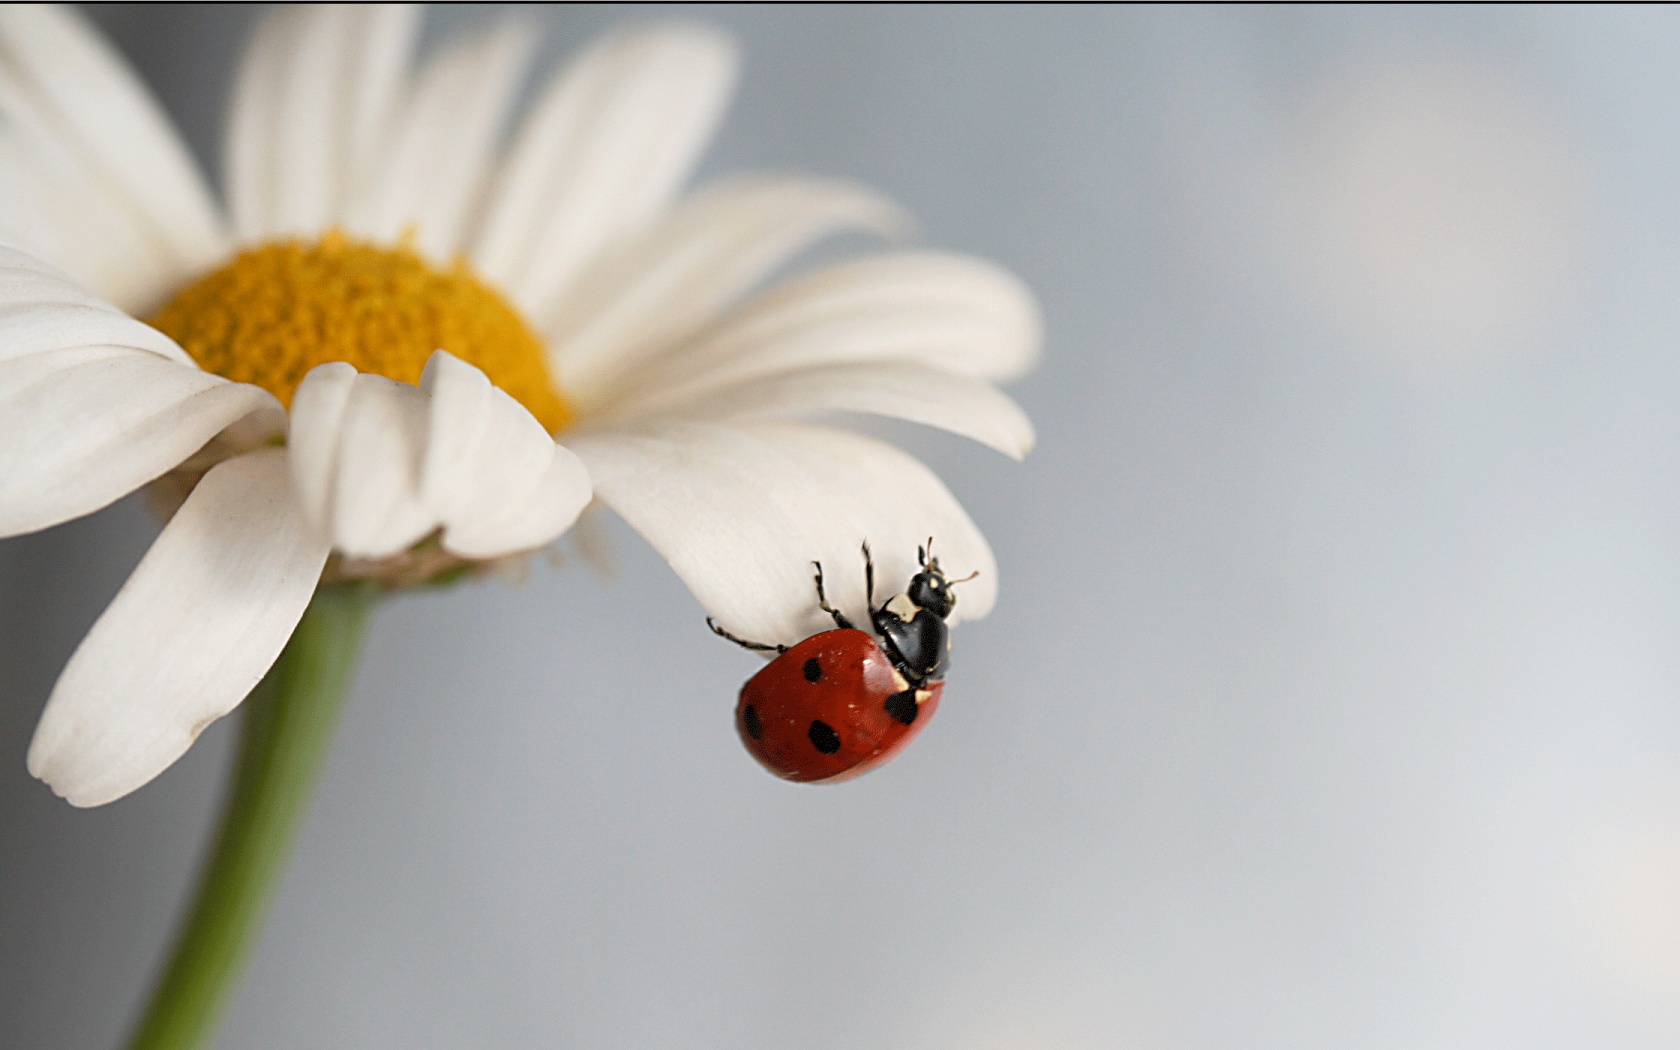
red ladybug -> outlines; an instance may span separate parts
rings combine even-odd
[[[825,598],[821,563],[814,563],[818,605],[834,619],[838,629],[816,634],[791,647],[748,642],[729,633],[708,618],[708,625],[716,634],[751,650],[776,652],[780,655],[743,685],[735,714],[736,726],[746,748],[767,770],[784,779],[800,782],[838,782],[854,778],[890,760],[913,739],[938,708],[950,647],[947,619],[957,600],[949,582],[931,553],[932,541],[917,551],[922,570],[913,576],[905,590],[877,609],[873,602],[874,572],[868,544],[863,545],[867,597],[876,638],[855,626]]]

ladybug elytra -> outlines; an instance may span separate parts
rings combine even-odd
[[[917,552],[921,568],[902,591],[877,608],[874,604],[874,566],[867,542],[863,544],[867,601],[874,633],[859,629],[826,599],[821,562],[813,562],[818,605],[835,620],[836,628],[813,635],[791,647],[750,642],[734,636],[708,618],[708,626],[720,636],[752,650],[779,654],[742,687],[734,718],[745,747],[769,772],[795,782],[840,782],[860,775],[892,759],[920,732],[939,705],[951,646],[947,619],[955,605],[954,581],[947,579],[932,552],[932,539]]]

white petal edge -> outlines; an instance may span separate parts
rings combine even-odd
[[[909,218],[889,201],[865,187],[841,180],[783,178],[737,180],[710,188],[685,201],[645,233],[610,251],[581,275],[552,312],[533,315],[548,337],[553,375],[584,412],[610,399],[625,373],[692,337],[778,266],[823,237],[850,230],[897,237],[909,228]]]
[[[465,248],[469,225],[480,205],[495,149],[534,51],[535,37],[522,26],[509,22],[450,47],[422,62],[410,95],[395,116],[382,158],[367,168],[366,178],[355,186],[345,216],[346,227],[357,235],[388,242],[413,234],[416,248],[436,261],[446,263]]]
[[[16,73],[40,111],[56,120],[63,136],[83,156],[85,165],[109,186],[110,191],[136,211],[148,232],[172,264],[168,272],[154,274],[153,298],[163,293],[170,285],[213,264],[226,253],[228,238],[207,186],[182,141],[159,106],[118,55],[73,11],[53,5],[6,5],[0,11],[0,48],[7,66]]]
[[[317,366],[299,386],[291,416],[293,475],[306,516],[336,549],[354,557],[374,558],[395,555],[441,527],[444,548],[464,558],[485,559],[543,546],[566,531],[592,496],[586,471],[571,450],[558,446],[525,407],[490,383],[480,370],[440,350],[430,359],[419,387],[356,372],[344,362]]]
[[[776,285],[724,319],[698,339],[624,376],[619,385],[626,392],[665,399],[802,367],[872,361],[894,361],[927,366],[979,379],[1002,380],[1022,374],[1038,357],[1042,339],[1041,321],[1034,296],[1018,278],[985,260],[949,253],[900,251],[843,262]],[[617,405],[603,405],[600,410],[617,412]]]
[[[559,292],[602,247],[643,225],[673,198],[711,137],[733,91],[739,61],[732,41],[722,33],[700,26],[673,24],[613,34],[595,43],[551,80],[528,116],[496,179],[472,256],[480,272],[534,315],[549,310]]]
[[[619,419],[662,415],[723,421],[791,420],[829,412],[854,412],[897,418],[942,429],[975,440],[1015,459],[1022,459],[1034,445],[1033,424],[1016,403],[989,383],[922,365],[888,361],[833,364],[792,369],[717,388],[704,387],[641,399],[622,408]]]
[[[149,782],[183,754],[204,728],[236,707],[273,664],[308,605],[329,551],[305,523],[293,496],[284,450],[266,449],[219,464],[199,483],[75,652],[52,692],[29,750],[28,769],[75,806],[96,806],[118,799]]]
[[[636,529],[669,563],[706,610],[733,633],[760,642],[791,644],[829,623],[816,605],[811,562],[822,561],[834,602],[860,621],[866,613],[860,547],[868,539],[875,553],[879,602],[904,585],[916,568],[915,547],[933,536],[942,565],[955,577],[978,569],[982,576],[964,585],[953,622],[985,616],[996,599],[996,564],[982,535],[940,481],[923,465],[892,446],[848,432],[799,424],[722,425],[666,422],[646,427],[578,435],[568,441],[589,468],[597,496]]]

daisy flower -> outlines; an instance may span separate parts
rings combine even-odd
[[[737,63],[730,41],[705,28],[657,24],[600,40],[541,87],[521,122],[508,126],[534,50],[533,35],[509,23],[416,57],[419,15],[412,7],[285,7],[263,22],[238,73],[225,142],[221,206],[162,111],[115,53],[71,10],[7,5],[0,14],[0,536],[42,529],[98,509],[142,487],[169,518],[157,540],[77,650],[53,690],[28,755],[30,770],[75,805],[101,805],[138,788],[176,760],[205,726],[237,706],[275,662],[323,579],[403,586],[475,571],[557,539],[594,496],[618,513],[666,558],[708,612],[738,635],[788,643],[822,625],[810,595],[810,561],[852,564],[867,538],[885,579],[909,578],[917,544],[932,535],[953,575],[978,570],[959,615],[984,616],[995,599],[996,565],[981,533],[931,471],[890,444],[810,418],[850,412],[901,418],[958,432],[1019,458],[1033,442],[1029,421],[993,384],[1028,367],[1039,343],[1033,299],[1013,277],[978,259],[896,250],[822,267],[761,290],[766,279],[819,239],[844,231],[899,235],[907,220],[889,201],[849,181],[794,176],[735,179],[679,196],[731,93]],[[862,580],[834,572],[838,603],[861,611]]]

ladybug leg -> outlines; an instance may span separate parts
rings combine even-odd
[[[844,629],[853,629],[853,625],[845,615],[829,603],[825,595],[823,571],[820,562],[812,562],[815,569],[815,583],[820,607],[826,612],[830,614],[839,628]]]
[[[728,632],[715,623],[711,617],[707,617],[706,621],[709,628],[716,634],[744,648],[755,651],[773,651],[779,653],[785,653],[789,647],[779,644],[773,645],[748,641],[740,638]]]
[[[873,600],[874,570],[871,551],[866,539],[862,544],[862,552],[864,560],[866,583],[867,606],[872,616],[876,611]]]

